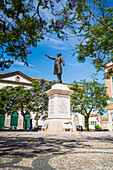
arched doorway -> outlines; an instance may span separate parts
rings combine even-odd
[[[29,130],[30,122],[30,114],[29,113],[25,115],[25,118],[27,121],[27,130]],[[24,119],[23,125],[24,130],[25,128],[25,120]]]
[[[5,116],[4,114],[0,114],[0,130],[3,129],[4,126]]]
[[[18,124],[18,113],[17,112],[13,112],[11,116],[11,125],[9,126],[16,126],[17,128]]]

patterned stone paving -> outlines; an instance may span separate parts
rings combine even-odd
[[[53,158],[49,160],[49,164],[56,169],[62,170],[63,169],[82,169],[86,170],[87,168],[87,170],[94,169],[109,169],[113,167],[113,155],[109,153],[104,153],[102,152],[98,153],[85,151],[86,152],[78,152],[70,154],[63,155],[56,157]],[[85,153],[87,152],[87,154]],[[108,163],[109,161],[109,165]]]
[[[5,132],[1,131],[0,134],[0,170],[47,170],[85,170],[113,170],[113,133],[107,132],[83,132],[69,133],[69,132],[62,134],[52,134],[45,132]]]

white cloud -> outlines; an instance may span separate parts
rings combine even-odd
[[[22,66],[25,66],[23,62],[17,61],[16,62],[15,60],[14,65]],[[35,67],[35,65],[29,64],[30,67]]]
[[[44,9],[40,8],[40,13],[43,18],[47,21],[50,22],[51,19],[58,19],[58,16],[53,15],[51,11],[51,8],[47,9]],[[63,8],[65,3],[65,0],[64,1],[64,2],[62,1],[58,3],[55,2],[57,1],[53,1],[54,3],[54,7],[55,11],[54,9],[55,13],[57,13],[61,12],[61,11]],[[50,6],[48,3],[49,7],[50,7]]]
[[[41,15],[45,20],[49,21],[53,18],[55,17],[53,16],[49,13],[49,10],[45,9],[40,9]]]
[[[26,66],[27,67],[24,67],[20,70],[22,71],[26,71],[26,75],[28,75],[28,71],[30,74],[35,72],[36,74],[37,70],[38,69],[30,67]],[[41,75],[41,71],[37,71],[40,73]],[[34,77],[34,76],[33,75],[33,77]]]
[[[67,65],[71,66],[78,67],[83,65],[83,63],[70,63]]]
[[[47,37],[46,35],[45,40],[47,40],[47,42],[49,42],[53,44],[53,43],[59,45],[57,44],[61,45],[59,44],[63,44],[65,43],[61,40],[56,38]]]
[[[39,45],[45,44],[46,46],[51,47],[55,49],[65,50],[69,48],[68,47],[69,43],[68,45],[66,41],[63,41],[57,38],[50,38],[52,37],[45,36],[45,40],[39,43]]]
[[[65,50],[67,49],[67,47],[61,46],[60,47],[58,46],[49,45],[54,49]]]

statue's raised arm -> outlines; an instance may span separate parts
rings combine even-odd
[[[51,59],[55,60],[56,58],[50,56],[46,54],[45,56],[46,56]]]

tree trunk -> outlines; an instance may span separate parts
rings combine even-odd
[[[27,131],[27,119],[26,121],[25,116],[23,116],[25,123],[25,131]]]
[[[87,131],[89,131],[89,115],[88,113],[86,117],[87,125]]]
[[[36,126],[38,126],[38,111],[36,114]]]

